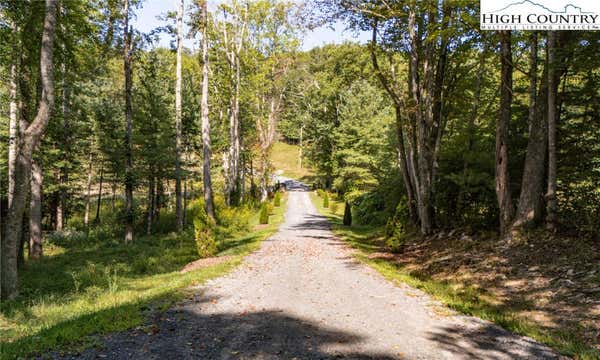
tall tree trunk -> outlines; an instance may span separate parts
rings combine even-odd
[[[413,103],[416,127],[415,131],[416,139],[415,145],[416,161],[412,163],[417,167],[414,175],[417,200],[417,207],[421,230],[421,234],[429,234],[433,228],[433,220],[430,201],[431,195],[431,170],[433,155],[429,148],[428,123],[431,118],[434,101],[433,96],[433,67],[432,40],[428,41],[426,48],[423,69],[424,86],[419,86],[419,53],[420,41],[416,34],[415,24],[416,18],[415,10],[411,7],[409,14],[410,61],[409,72],[409,81]],[[433,16],[429,21],[435,21]]]
[[[235,205],[239,203],[241,194],[240,173],[241,139],[240,130],[240,91],[241,73],[240,54],[244,41],[246,26],[246,13],[240,14],[240,8],[235,6],[230,9],[235,12],[230,29],[225,23],[222,28],[223,39],[226,55],[230,70],[230,83],[232,87],[232,92],[229,103],[229,116],[230,120],[229,133],[229,146],[228,163],[226,175],[226,200],[229,205]]]
[[[473,151],[475,136],[475,123],[478,117],[481,95],[481,91],[485,66],[486,53],[487,49],[483,49],[480,55],[479,62],[475,84],[475,92],[467,129],[467,150],[463,157],[463,177],[466,178],[469,165],[468,155]]]
[[[556,193],[557,185],[556,181],[557,177],[557,163],[556,156],[557,152],[556,131],[557,116],[556,107],[556,99],[558,86],[556,75],[557,71],[556,50],[556,31],[549,31],[547,48],[548,54],[548,93],[547,97],[548,125],[548,179],[546,196],[547,202],[546,212],[547,211],[546,223],[548,230],[555,230],[556,226],[556,218],[557,204]]]
[[[85,208],[84,213],[84,225],[87,229],[89,225],[90,210],[91,204],[91,190],[93,175],[92,177],[93,161],[93,157],[92,152],[90,152],[89,159],[88,172],[88,176],[86,190]]]
[[[154,220],[158,219],[160,215],[160,212],[164,205],[166,201],[165,200],[165,194],[163,180],[161,176],[160,175],[156,177],[156,193],[154,197],[155,197],[154,215]],[[160,171],[159,174],[161,174]]]
[[[407,194],[408,207],[410,219],[416,224],[418,220],[416,211],[414,190],[413,183],[408,166],[406,150],[404,143],[404,136],[402,116],[402,111],[405,106],[401,95],[396,92],[381,71],[378,62],[376,50],[377,40],[377,23],[375,22],[372,29],[372,37],[370,47],[371,57],[372,63],[379,80],[394,102],[396,125],[396,135],[398,143],[398,155],[399,165],[402,172],[405,187]]]
[[[188,171],[184,171],[184,175],[183,204],[183,223],[184,229],[187,225],[188,221],[187,207],[188,208]],[[189,141],[186,137],[185,146],[185,163],[186,170],[188,165],[190,163]]]
[[[46,8],[42,36],[40,67],[42,90],[37,113],[34,119],[21,134],[19,144],[14,176],[15,184],[13,195],[13,199],[9,208],[6,224],[6,234],[2,238],[3,243],[2,252],[2,290],[1,297],[7,299],[15,299],[18,294],[18,274],[17,261],[19,240],[21,235],[23,215],[25,208],[25,199],[30,185],[25,181],[31,172],[31,165],[33,151],[39,142],[45,131],[54,105],[53,54],[54,37],[56,22],[56,0],[46,0]]]
[[[62,149],[62,165],[60,169],[59,182],[59,197],[56,212],[56,230],[62,230],[64,226],[67,197],[67,187],[69,172],[68,163],[69,165],[70,145],[69,112],[69,102],[70,90],[67,81],[67,68],[64,59],[61,66],[62,78],[62,113],[63,121],[62,136],[63,140]],[[66,52],[65,47],[63,43],[63,52]]]
[[[234,58],[235,68],[236,73],[234,83],[234,95],[231,100],[230,111],[230,149],[229,158],[228,201],[230,205],[235,205],[239,203],[240,171],[240,135],[239,112],[239,83],[240,79],[239,68],[239,59]]]
[[[113,178],[112,183],[112,187],[111,206],[111,210],[114,212],[116,209],[116,195],[117,181],[116,177],[114,174],[115,178]]]
[[[104,164],[105,163],[101,163],[100,174],[99,185],[99,189],[97,197],[97,201],[96,212],[94,221],[95,225],[100,223],[100,213],[102,197],[103,185]]]
[[[182,21],[184,9],[184,1],[180,0],[178,3],[177,20],[177,48],[176,71],[175,107],[176,127],[176,155],[175,170],[176,214],[177,233],[183,231],[183,209],[182,205],[181,170],[182,117],[181,101],[182,73],[182,37],[183,33],[182,26]]]
[[[528,120],[529,126],[529,136],[526,153],[519,200],[513,224],[513,229],[532,226],[541,219],[542,212],[543,188],[544,183],[546,147],[546,126],[540,106],[547,93],[543,87],[546,85],[546,80],[542,79],[539,95],[537,92],[538,36],[537,32],[532,32],[531,36],[530,65],[529,108]]]
[[[183,227],[185,228],[187,225],[187,211],[188,199],[187,201],[188,195],[188,182],[187,178],[184,178],[183,185]]]
[[[18,73],[17,66],[17,36],[18,28],[16,22],[13,25],[13,35],[15,38],[13,41],[13,52],[11,62],[9,92],[10,101],[9,108],[9,142],[8,165],[8,207],[11,207],[15,189],[15,174],[17,154],[19,148],[18,144],[19,138],[19,128],[17,98],[17,82]]]
[[[208,44],[208,19],[207,0],[203,0],[201,5],[202,17],[202,79],[201,102],[201,106],[203,154],[203,181],[204,191],[205,209],[208,216],[214,220],[215,216],[214,211],[214,204],[211,177],[211,151],[210,128],[208,101],[208,67],[209,63]]]
[[[150,174],[148,180],[148,190],[147,207],[147,211],[146,232],[149,236],[152,232],[152,228],[154,220],[155,204],[155,188],[154,175],[151,166],[150,170]]]
[[[35,260],[39,259],[43,256],[42,241],[42,227],[41,223],[42,217],[42,194],[43,174],[42,167],[39,161],[34,159],[32,163],[30,183],[31,188],[30,203],[29,226],[30,231],[29,246],[29,253],[30,259]]]
[[[132,107],[131,103],[132,85],[132,77],[131,58],[132,46],[131,31],[129,28],[129,0],[125,0],[124,11],[124,62],[125,84],[125,120],[126,124],[125,151],[126,164],[125,169],[125,198],[126,202],[125,207],[126,218],[125,223],[125,243],[133,242],[134,213],[133,204],[133,175],[132,142]]]
[[[505,235],[507,229],[511,222],[513,214],[513,208],[510,190],[508,147],[508,143],[509,129],[511,117],[512,93],[512,70],[511,30],[506,31],[500,31],[501,45],[501,101],[496,131],[495,172],[496,191],[499,209],[500,231],[502,235]]]

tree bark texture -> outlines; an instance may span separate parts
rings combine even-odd
[[[548,230],[555,230],[557,218],[556,219],[557,203],[556,195],[557,183],[557,144],[556,135],[557,113],[557,106],[556,100],[558,87],[556,75],[557,71],[556,48],[557,35],[555,31],[549,31],[547,48],[548,54],[548,92],[547,96],[548,128],[548,177],[546,197],[547,203],[546,211],[547,211],[546,223]]]
[[[35,260],[39,259],[43,256],[42,241],[42,196],[43,176],[43,172],[41,164],[39,160],[33,159],[32,164],[30,182],[31,189],[30,196],[29,231],[30,235],[29,242],[29,251],[30,259]]]
[[[203,151],[203,180],[205,208],[207,214],[213,221],[215,217],[211,175],[211,151],[210,128],[208,101],[208,67],[209,63],[208,42],[208,19],[207,0],[203,0],[201,5],[202,17],[202,76],[201,103],[201,120]]]
[[[529,101],[529,111],[528,115],[529,133],[519,200],[513,224],[513,228],[531,227],[541,219],[543,208],[543,200],[547,136],[546,135],[546,125],[544,111],[547,94],[547,79],[542,78],[539,93],[538,88],[537,66],[538,62],[538,32],[532,32],[531,37]]]
[[[182,35],[183,37],[182,21],[184,9],[184,0],[178,0],[177,23],[177,45],[176,68],[175,110],[176,136],[176,150],[175,173],[176,211],[176,217],[177,231],[180,232],[183,230],[183,218],[182,195],[182,188],[181,183],[182,179],[181,168],[181,155],[182,133],[182,107],[181,103],[182,73]]]
[[[2,290],[1,297],[7,299],[15,299],[18,294],[18,277],[17,260],[19,240],[21,236],[23,215],[25,208],[25,199],[30,185],[25,181],[31,172],[33,152],[45,132],[54,104],[54,73],[53,58],[54,36],[56,24],[56,14],[57,0],[46,0],[46,7],[43,27],[40,60],[40,76],[42,89],[36,116],[33,120],[21,133],[15,165],[15,185],[13,195],[13,200],[9,209],[6,224],[6,232],[2,239]]]
[[[125,128],[126,132],[125,137],[125,156],[126,160],[125,169],[125,243],[133,242],[134,213],[133,204],[133,176],[132,131],[132,106],[131,102],[132,92],[132,72],[131,63],[132,41],[131,31],[129,28],[129,0],[125,0],[124,9],[124,55],[125,93]]]
[[[495,171],[495,183],[499,212],[500,230],[501,234],[505,234],[508,226],[510,225],[513,215],[513,208],[510,190],[510,184],[508,160],[508,145],[509,129],[511,117],[512,93],[512,76],[513,68],[512,63],[511,34],[510,30],[500,32],[501,46],[501,88],[500,92],[501,100],[496,130]]]

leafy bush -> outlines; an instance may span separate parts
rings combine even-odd
[[[281,204],[281,196],[280,192],[276,192],[274,198],[274,206],[279,207]]]
[[[196,243],[197,252],[200,257],[210,257],[217,253],[217,244],[213,235],[213,231],[215,227],[214,221],[210,218],[206,212],[203,199],[199,199],[192,202],[190,205],[193,215],[194,235],[194,239]]]
[[[558,218],[563,220],[560,225],[562,229],[577,236],[592,238],[600,235],[600,222],[597,220],[600,219],[600,188],[597,188],[595,184],[589,183],[578,183],[561,186],[557,194],[558,204]]]
[[[198,254],[201,258],[210,257],[215,255],[217,251],[217,244],[213,235],[210,227],[207,226],[203,228],[195,228],[194,232],[197,248]]]
[[[220,206],[216,208],[216,213],[218,228],[219,233],[227,237],[234,235],[241,232],[247,232],[250,228],[250,219],[252,215],[251,207],[247,206],[242,206],[234,207]]]
[[[265,202],[261,204],[259,218],[259,223],[262,224],[268,224],[269,222],[269,210],[266,202]]]
[[[317,195],[321,198],[323,198],[325,193],[325,191],[321,189],[317,189],[316,192],[317,190]]]
[[[329,208],[329,197],[327,193],[324,193],[323,200],[323,207],[328,208]]]
[[[230,237],[242,232],[249,230],[250,226],[250,220],[252,216],[252,205],[233,206],[231,207],[227,206],[225,200],[222,196],[216,196],[214,200],[216,222],[212,228],[213,232],[213,236],[220,239]],[[191,202],[188,206],[188,215],[193,219],[200,216],[202,223],[207,224],[208,218],[205,209],[203,199],[198,199]]]
[[[345,202],[345,207],[344,211],[343,224],[346,226],[351,226],[352,224],[352,220],[351,205],[347,202]]]
[[[408,237],[410,218],[407,203],[405,199],[401,199],[397,206],[394,216],[387,221],[385,229],[385,234],[386,238],[385,242],[390,251],[395,252],[400,252]]]
[[[355,223],[362,225],[385,225],[388,219],[393,215],[393,211],[386,211],[386,197],[384,193],[377,191],[361,194],[355,197],[353,201],[351,200],[354,210]]]
[[[336,202],[332,202],[329,207],[331,213],[335,215],[337,213],[338,207],[338,203]]]

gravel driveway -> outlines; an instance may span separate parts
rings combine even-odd
[[[278,233],[264,243],[259,251],[247,257],[243,265],[228,275],[211,281],[198,288],[195,297],[154,318],[155,328],[151,331],[134,330],[105,337],[105,349],[89,350],[79,356],[84,358],[137,359],[321,359],[341,358],[364,359],[542,359],[559,358],[554,352],[528,338],[516,336],[488,323],[472,317],[448,315],[448,311],[440,311],[441,306],[419,291],[406,286],[398,287],[387,281],[373,270],[355,261],[351,250],[331,234],[326,219],[317,213],[306,192],[294,185],[295,191],[290,191],[286,218]]]

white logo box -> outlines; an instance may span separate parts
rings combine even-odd
[[[600,30],[600,0],[500,0],[480,0],[480,30]]]

